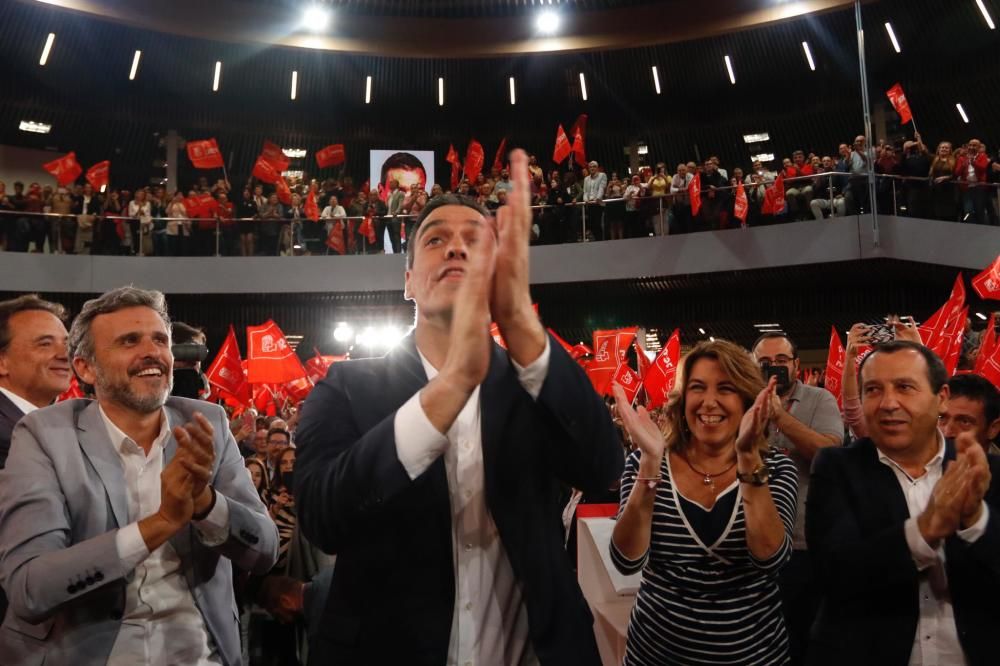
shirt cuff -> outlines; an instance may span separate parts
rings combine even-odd
[[[420,392],[418,392],[398,409],[394,418],[394,433],[397,457],[413,481],[420,475],[448,448],[448,438],[436,429],[427,417],[420,402]]]
[[[970,527],[957,531],[957,535],[964,541],[971,544],[976,542],[985,533],[989,517],[989,506],[984,502],[982,502],[983,510],[980,519]]]
[[[520,382],[522,386],[534,400],[537,400],[542,388],[548,372],[550,360],[550,338],[546,336],[545,348],[538,358],[527,366],[522,367],[512,359],[510,359],[517,373]]]
[[[230,526],[230,513],[227,499],[216,490],[214,506],[204,519],[191,522],[195,526],[198,537],[202,544],[208,547],[214,547],[225,543],[229,536]]]
[[[920,572],[939,563],[939,558],[938,553],[927,544],[920,532],[918,527],[916,518],[909,518],[904,525],[905,538],[915,565]]]
[[[142,536],[137,523],[132,523],[118,530],[115,537],[116,549],[123,570],[126,574],[131,571],[140,563],[149,556],[150,552]]]

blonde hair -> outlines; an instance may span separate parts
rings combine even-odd
[[[760,368],[753,360],[749,352],[742,347],[726,340],[701,341],[685,356],[678,369],[677,376],[666,407],[666,422],[663,428],[663,432],[667,448],[677,452],[682,452],[689,446],[691,432],[686,420],[686,383],[696,362],[706,358],[716,360],[742,399],[744,412],[752,406],[761,390],[765,387]],[[765,431],[755,444],[763,454],[769,447]]]

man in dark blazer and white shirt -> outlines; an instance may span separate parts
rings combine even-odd
[[[606,408],[580,368],[547,336],[531,305],[527,257],[531,221],[527,156],[519,149],[510,156],[515,187],[508,206],[499,209],[495,229],[488,213],[467,198],[435,198],[423,210],[408,248],[405,294],[416,303],[416,329],[384,358],[335,364],[306,401],[297,433],[295,492],[300,526],[310,541],[338,557],[320,634],[311,647],[311,657],[329,664],[599,664],[592,619],[563,546],[560,483],[589,492],[603,491],[619,478],[624,458]],[[488,332],[491,315],[506,341],[507,351],[494,344]]]
[[[806,521],[808,545],[826,594],[812,632],[806,663],[818,665],[941,666],[948,665],[993,666],[1000,660],[996,637],[1000,574],[1000,459],[988,455],[969,432],[947,442],[937,428],[938,416],[946,411],[949,392],[945,367],[936,355],[914,342],[898,341],[877,346],[861,365],[860,380],[863,411],[870,435],[845,448],[822,449],[815,461],[808,495]]]
[[[124,287],[87,302],[73,324],[68,341],[74,369],[83,382],[95,387],[96,400],[69,400],[29,413],[17,424],[6,468],[0,472],[0,578],[11,605],[0,631],[0,663],[21,665],[137,665],[168,664],[236,666],[242,662],[230,560],[249,572],[265,573],[277,559],[277,532],[251,483],[222,409],[209,403],[170,396],[172,364],[168,315],[162,294]]]

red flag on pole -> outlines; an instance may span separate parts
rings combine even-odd
[[[344,236],[344,224],[343,220],[337,219],[333,224],[326,240],[326,246],[343,256],[346,252],[346,246]]]
[[[284,154],[281,148],[272,142],[265,140],[260,156],[274,167],[279,172],[283,172],[288,170],[290,164],[290,160]]]
[[[637,357],[637,371],[640,377],[645,377],[652,364],[652,363],[644,350],[640,346],[637,340],[633,340],[632,345]]]
[[[340,165],[346,161],[346,152],[343,144],[331,144],[317,151],[315,156],[318,167],[323,168]]]
[[[960,359],[962,344],[964,337],[968,313],[967,306],[961,310],[959,314],[952,323],[951,329],[947,338],[947,351],[942,356],[948,375],[951,376],[955,374]]]
[[[786,205],[786,201],[784,181],[784,177],[783,173],[779,173],[772,189],[774,193],[773,198],[773,215],[779,215],[784,212]]]
[[[674,329],[667,343],[657,356],[643,378],[643,384],[647,397],[647,407],[651,409],[659,407],[665,404],[675,382],[677,371],[680,361],[680,336],[679,329]]]
[[[215,139],[212,138],[204,140],[188,141],[186,145],[187,154],[194,167],[200,169],[224,168],[224,164],[221,152]]]
[[[361,235],[365,237],[368,243],[373,244],[376,242],[376,230],[371,215],[366,215],[359,226],[357,231]]]
[[[974,291],[982,298],[987,299],[1000,300],[1000,254],[992,264],[971,280]]]
[[[217,355],[207,371],[206,376],[213,393],[230,402],[240,405],[248,405],[252,397],[250,386],[247,382],[234,328],[230,325],[227,336]]]
[[[734,203],[734,217],[740,220],[742,227],[746,227],[746,222],[749,208],[749,204],[743,183],[741,180],[737,186]]]
[[[307,377],[302,377],[285,383],[282,388],[287,397],[293,402],[298,403],[305,399],[314,387],[314,383]]]
[[[247,372],[248,381],[255,384],[266,383],[276,383],[281,384],[306,375],[305,369],[296,354],[288,344],[281,330],[273,320],[268,320],[265,324],[258,326],[247,326],[248,347]]]
[[[553,155],[553,162],[559,164],[568,158],[572,152],[570,141],[561,123],[557,130]]]
[[[587,165],[585,145],[585,140],[588,118],[587,114],[580,114],[570,129],[569,133],[573,138],[573,142],[572,151],[575,157],[576,163],[582,167]]]
[[[638,374],[629,367],[626,363],[622,362],[618,366],[613,375],[613,381],[622,387],[630,404],[634,403],[637,395],[642,385],[642,381]]]
[[[950,296],[946,303],[920,326],[919,330],[923,344],[933,350],[940,349],[936,351],[943,359],[948,350],[947,345],[942,346],[941,340],[949,336],[954,324],[954,320],[960,313],[966,299],[966,292],[962,275],[960,272],[956,277]]]
[[[75,181],[83,172],[82,168],[76,158],[75,152],[70,152],[65,155],[42,165],[42,168],[55,177],[59,186],[64,186]]]
[[[842,344],[838,333],[835,327],[831,327],[831,332],[825,376],[824,388],[830,392],[836,399],[838,406],[842,406],[842,383],[845,364],[845,349]]]
[[[291,205],[292,201],[292,194],[289,186],[283,176],[279,176],[275,182],[276,192],[281,203],[287,205]]]
[[[889,89],[886,94],[896,111],[899,115],[901,124],[906,124],[912,122],[912,113],[909,104],[902,87],[900,83],[897,83]]]
[[[495,154],[495,158],[493,163],[492,168],[498,170],[502,170],[506,155],[506,146],[507,138],[504,136]]]
[[[700,213],[701,203],[701,184],[700,173],[696,173],[688,186],[688,193],[690,202],[692,217],[696,216]]]
[[[984,375],[983,370],[988,362],[988,360],[993,354],[997,345],[996,326],[995,313],[992,313],[988,321],[987,326],[982,335],[979,349],[973,371],[977,374]]]
[[[624,362],[630,345],[636,334],[636,327],[606,330],[596,330],[593,334],[593,341],[594,357],[586,370],[598,394],[605,395],[609,394],[611,382],[619,365]]]
[[[95,164],[88,169],[85,175],[86,179],[96,191],[100,191],[109,184],[110,161],[105,160]]]
[[[483,146],[473,138],[468,145],[465,161],[465,175],[471,184],[475,182],[477,177],[482,171],[484,164],[485,156]]]
[[[316,198],[315,185],[311,183],[304,207],[304,211],[306,218],[314,222],[318,221],[320,216],[320,210]]]
[[[343,361],[347,359],[347,355],[323,355],[317,350],[315,350],[315,356],[306,361],[305,365],[309,379],[315,384],[323,380],[326,376],[330,367],[333,363]]]
[[[446,157],[446,161],[451,164],[451,171],[450,186],[452,191],[457,190],[460,182],[461,165],[457,151],[455,149],[453,144],[449,144],[449,149]]]
[[[263,182],[273,184],[277,182],[281,177],[280,173],[276,170],[274,166],[267,161],[262,157],[258,157],[254,165],[251,175]]]

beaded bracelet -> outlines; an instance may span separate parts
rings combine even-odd
[[[648,489],[652,490],[655,489],[658,484],[662,479],[662,475],[658,475],[653,477],[639,477],[637,476],[635,480],[640,482],[644,482]]]

